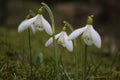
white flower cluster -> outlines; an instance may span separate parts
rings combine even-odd
[[[65,31],[61,31],[61,32],[55,35],[55,40],[58,40],[56,41],[59,45],[60,44],[64,47],[66,47],[71,53],[73,50],[73,45],[72,40],[76,38],[77,37],[82,34],[82,38],[87,45],[92,45],[93,43],[96,47],[100,48],[101,46],[101,38],[97,31],[93,28],[92,23],[92,18],[90,17],[88,17],[88,21],[87,25],[81,28],[75,30],[68,36],[66,32]],[[44,18],[42,14],[38,14],[34,17],[29,19],[27,19],[20,23],[19,27],[18,28],[18,32],[22,32],[24,30],[28,28],[31,28],[34,34],[36,31],[37,30],[41,31],[46,30],[44,31],[50,35],[53,35],[53,32],[51,26],[48,21]],[[53,41],[53,37],[51,37],[45,44],[46,47],[50,45]]]
[[[24,30],[28,28],[31,28],[34,33],[37,31],[35,30],[43,31],[44,30],[50,35],[54,34],[53,33],[51,27],[51,26],[48,21],[44,18],[42,14],[38,14],[34,17],[29,19],[27,19],[20,23],[20,25],[18,27],[18,32],[22,32]]]

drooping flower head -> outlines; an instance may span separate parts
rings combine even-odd
[[[66,34],[65,30],[66,32],[66,27],[64,26],[61,32],[55,35],[55,39],[57,43],[58,44],[62,45],[62,46],[67,48],[68,51],[72,52],[73,50],[73,44],[71,40],[68,41],[67,37],[68,38],[67,32]],[[46,47],[50,45],[53,41],[53,37],[51,37],[45,44]]]
[[[68,38],[68,40],[70,40],[74,39],[80,35],[82,34],[82,38],[87,45],[92,45],[93,43],[96,47],[100,48],[101,46],[101,38],[97,31],[93,28],[92,23],[93,25],[93,20],[91,16],[88,16],[87,23],[87,25],[81,28],[77,29],[70,34]]]
[[[25,20],[21,22],[19,26],[18,27],[18,32],[21,32],[28,28],[31,28],[34,34],[36,31],[33,24],[36,18],[37,17],[31,18],[30,19],[31,15],[32,14],[28,14]]]
[[[29,19],[27,19],[22,22],[21,23],[18,28],[18,32],[22,32],[24,30],[28,28],[31,28],[35,34],[36,30],[43,31],[44,30],[50,35],[52,35],[53,34],[51,26],[47,20],[43,17],[42,13],[42,9],[41,7],[38,11],[38,14],[35,16]]]
[[[50,35],[52,35],[53,34],[51,26],[47,20],[43,17],[42,12],[42,7],[38,10],[38,14],[34,17],[36,17],[36,19],[34,23],[34,27],[35,26],[37,30],[41,31],[45,30],[47,34],[48,33]]]

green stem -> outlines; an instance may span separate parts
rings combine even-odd
[[[75,80],[78,80],[78,70],[79,72],[78,67],[78,52],[77,39],[74,39],[74,45],[75,51],[74,49],[75,56],[74,54],[75,62]],[[69,23],[66,21],[63,22],[68,26],[71,31],[74,31],[73,26]]]
[[[28,33],[29,45],[29,52],[30,56],[29,54],[30,60],[30,80],[32,80],[31,76],[32,78],[32,55],[31,48],[31,44],[30,33],[30,29],[28,29]]]
[[[53,40],[54,50],[55,64],[55,70],[57,74],[57,80],[59,80],[60,79],[59,74],[59,70],[58,61],[58,57],[56,45],[55,34],[55,24],[53,14],[51,10],[48,6],[47,4],[43,3],[41,3],[46,10],[47,10],[51,20],[52,29],[53,33]]]
[[[84,50],[85,50],[83,54],[83,80],[86,80],[87,78],[87,45],[85,43],[85,46]]]
[[[75,51],[75,62],[76,66],[75,71],[75,77],[76,79],[74,80],[78,80],[78,48],[76,44],[77,40],[74,40],[75,48],[76,48]]]

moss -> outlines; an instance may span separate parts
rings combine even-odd
[[[28,35],[27,31],[20,33],[17,32],[17,29],[6,29],[2,27],[3,28],[0,28],[0,69],[0,79],[3,80],[29,80],[30,76],[29,53],[28,42]],[[56,72],[55,74],[54,67],[53,50],[52,46],[48,47],[45,47],[44,45],[47,40],[51,37],[44,32],[37,32],[36,35],[35,35],[31,33],[31,39],[33,63],[33,78],[36,80],[49,80],[47,79],[55,80]],[[90,52],[88,56],[88,67],[89,71],[88,72],[88,76],[89,78],[93,76],[97,79],[98,78],[103,78],[107,79],[111,78],[118,79],[120,76],[120,75],[119,71],[115,69],[117,68],[118,69],[119,65],[119,56],[116,57],[116,59],[113,55],[111,56],[101,56],[102,49],[98,50],[96,47],[92,46],[94,47],[89,47],[89,52]],[[74,52],[70,53],[64,48],[60,46],[57,46],[59,56],[62,56],[62,59],[65,69],[70,76],[71,77],[74,79],[74,70],[75,66],[74,59]],[[82,63],[81,65],[82,56],[81,43],[77,44],[80,46],[79,61],[79,78],[82,78]],[[36,64],[36,55],[40,54],[38,53],[42,53],[43,55],[43,62],[41,63]],[[67,78],[62,68],[60,66],[60,71],[61,79],[63,80],[67,80]],[[112,62],[114,58],[115,60],[116,61],[112,64]],[[59,29],[55,32],[58,32],[62,29]],[[103,45],[103,49],[105,45]],[[80,41],[82,40],[77,40]],[[112,65],[111,67],[111,63]]]

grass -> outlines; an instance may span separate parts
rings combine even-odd
[[[0,80],[29,80],[30,76],[29,54],[28,41],[28,36],[27,30],[21,33],[19,33],[18,34],[17,29],[8,29],[4,27],[0,27]],[[52,46],[48,47],[46,47],[44,46],[46,41],[47,41],[50,36],[48,35],[44,32],[37,32],[35,35],[31,33],[31,38],[32,52],[33,62],[32,60],[33,66],[33,80],[55,80],[54,65],[53,55],[54,55],[52,51]],[[92,46],[88,47],[88,61],[89,63],[87,68],[88,70],[88,72],[87,72],[89,80],[119,80],[120,76],[120,57],[118,54],[115,58],[115,55],[111,55],[107,56],[103,55],[103,48],[105,48],[105,47],[104,43],[101,49],[97,49],[96,47]],[[69,52],[64,48],[59,45],[57,46],[58,50],[59,56],[62,55],[62,58],[65,70],[69,76],[73,79],[75,78],[74,75],[75,62],[74,61],[74,54],[72,51],[71,53]],[[79,58],[79,66],[79,79],[82,80],[82,66],[81,59],[82,61],[81,53],[82,55],[81,43],[78,43],[78,45],[80,49],[80,53],[78,54]],[[62,67],[60,67],[61,80],[69,80],[64,72]],[[59,29],[56,31],[58,32],[61,30]],[[91,79],[94,78],[96,79]]]

